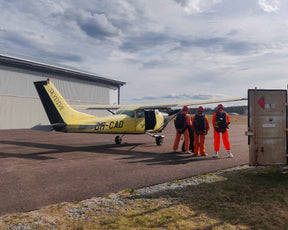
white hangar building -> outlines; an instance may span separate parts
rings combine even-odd
[[[46,80],[48,78],[50,79],[68,103],[75,104],[95,103],[100,104],[119,104],[120,94],[120,87],[126,84],[125,82],[109,79],[92,74],[70,69],[46,64],[29,60],[17,58],[0,54],[0,129],[29,129],[41,125],[46,125],[50,124],[33,83],[33,82]],[[98,111],[81,111],[100,116],[107,115],[108,111]]]

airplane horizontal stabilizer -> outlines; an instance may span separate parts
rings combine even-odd
[[[52,126],[53,125],[43,125],[39,124],[34,126],[30,129],[32,130],[41,131],[49,132],[54,130]]]

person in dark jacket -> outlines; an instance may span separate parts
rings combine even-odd
[[[192,128],[194,132],[194,156],[199,156],[199,154],[202,156],[206,156],[208,155],[205,150],[205,138],[209,130],[209,122],[207,116],[203,114],[204,110],[205,109],[201,106],[200,105],[197,111],[197,114],[193,116],[192,121]]]
[[[177,121],[177,118],[182,116],[183,118],[182,123],[179,127],[176,125],[176,122],[175,122],[176,134],[173,146],[173,150],[176,151],[177,151],[179,145],[180,139],[183,133],[185,144],[184,149],[186,154],[187,153],[191,153],[193,152],[189,151],[190,140],[189,136],[189,132],[187,128],[187,127],[192,126],[191,118],[188,113],[187,113],[189,109],[188,106],[184,106],[182,109],[181,113],[177,115],[176,119]]]
[[[214,129],[214,145],[215,155],[212,157],[216,158],[220,158],[218,154],[220,149],[220,133],[222,133],[222,138],[224,146],[228,153],[228,157],[232,159],[233,155],[231,152],[231,148],[229,140],[229,135],[228,130],[230,122],[229,114],[223,111],[224,107],[221,103],[217,107],[217,112],[213,114],[212,122]]]

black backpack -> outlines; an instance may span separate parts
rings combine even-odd
[[[178,113],[174,122],[175,127],[177,130],[181,130],[186,128],[185,122],[185,118],[186,114],[184,113]]]
[[[226,130],[228,126],[227,121],[227,117],[225,112],[218,112],[217,111],[216,116],[214,127],[217,132],[219,132],[224,133]]]
[[[194,123],[193,124],[195,131],[197,135],[203,135],[205,133],[206,129],[206,122],[205,115],[198,115],[198,113],[195,117]]]

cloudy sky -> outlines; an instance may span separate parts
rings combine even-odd
[[[227,97],[246,97],[248,88],[286,88],[288,72],[288,0],[77,0],[0,0],[0,52],[30,57],[35,60],[40,59],[52,63],[73,67],[127,83],[121,90],[121,103],[125,104],[130,103],[164,102],[168,99],[172,100],[209,99]]]

